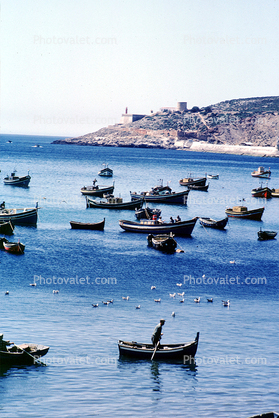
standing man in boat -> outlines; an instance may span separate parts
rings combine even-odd
[[[155,347],[160,340],[163,334],[162,333],[162,328],[165,323],[165,320],[163,319],[161,319],[160,322],[155,328],[152,335],[151,339],[154,347]]]

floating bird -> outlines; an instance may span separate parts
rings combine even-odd
[[[156,288],[156,286],[151,286],[151,290],[155,290]]]
[[[105,305],[109,305],[110,303],[110,301],[103,301],[101,302]]]
[[[182,283],[177,283],[177,286],[181,287],[182,285]]]
[[[97,304],[92,304],[93,307],[96,308],[100,305]]]
[[[160,303],[161,301],[161,299],[154,299],[155,302]]]
[[[59,290],[53,290],[53,294],[58,294],[59,292]]]
[[[109,300],[107,300],[107,302],[112,303],[113,303],[113,299]]]
[[[170,293],[170,295],[169,293],[170,297],[175,297],[176,295],[176,293]]]
[[[135,307],[137,308],[135,309],[140,309],[141,306],[139,305]]]
[[[122,297],[123,300],[129,300],[129,296],[125,297]]]
[[[207,298],[207,302],[209,302],[213,303],[213,298]]]
[[[235,260],[231,260],[230,263],[231,264],[235,264]]]
[[[196,298],[194,300],[195,303],[199,303],[200,301],[200,297]]]
[[[185,292],[181,292],[183,293],[177,293],[178,295],[183,297],[185,294]]]
[[[222,299],[223,305],[223,306],[228,307],[230,306],[230,300],[225,301],[223,300]]]
[[[30,286],[36,286],[38,284],[35,283],[31,283]]]
[[[5,295],[9,295],[9,291],[7,291],[6,290]]]
[[[184,298],[178,302],[183,303],[184,303]]]
[[[175,317],[175,312],[172,312],[171,316],[174,317]]]

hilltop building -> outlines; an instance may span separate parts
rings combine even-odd
[[[123,113],[120,120],[120,124],[127,124],[141,119],[148,115],[136,114],[130,114],[129,115],[128,110],[127,106],[124,115]],[[165,111],[167,110],[173,113],[177,111],[181,111],[182,112],[187,111],[187,102],[178,102],[176,107],[164,107],[160,108],[160,112]],[[154,111],[151,111],[151,115],[153,112]]]

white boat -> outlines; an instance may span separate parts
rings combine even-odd
[[[219,174],[214,174],[216,175],[212,174],[207,174],[207,179],[219,179]]]
[[[263,169],[265,168],[261,166],[256,170],[251,173],[252,177],[263,178],[270,178],[271,174],[271,172],[270,168],[267,170]]]

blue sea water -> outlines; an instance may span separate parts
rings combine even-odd
[[[0,252],[0,294],[1,330],[5,338],[16,343],[33,342],[50,346],[49,353],[43,359],[45,365],[0,368],[0,417],[104,417],[108,416],[161,417],[248,417],[255,414],[279,409],[278,392],[278,258],[278,240],[259,242],[256,235],[260,228],[279,232],[279,199],[260,199],[251,197],[251,189],[259,185],[259,181],[251,177],[251,172],[261,165],[272,168],[270,187],[279,188],[278,159],[165,150],[51,145],[55,137],[0,135],[0,166],[2,178],[16,169],[18,175],[24,175],[30,170],[31,180],[29,188],[10,187],[0,182],[0,201],[5,201],[7,208],[34,207],[37,201],[40,208],[37,228],[16,226],[13,238],[26,244],[25,254],[20,256]],[[197,223],[190,238],[176,238],[183,253],[165,254],[147,247],[146,235],[123,232],[118,223],[119,219],[135,220],[133,211],[113,211],[87,208],[79,189],[97,177],[99,184],[115,184],[115,195],[129,201],[129,192],[148,190],[162,179],[176,191],[181,190],[178,181],[189,174],[202,177],[205,173],[219,173],[219,180],[210,180],[208,192],[190,191],[187,205],[152,205],[161,208],[163,220],[179,215],[183,220],[198,216],[207,216],[219,219],[224,217],[226,208],[241,203],[251,208],[266,207],[261,221],[230,219],[225,231],[206,230]],[[166,319],[162,343],[191,342],[199,330],[200,339],[195,366],[152,361],[129,361],[118,358],[118,339],[148,342],[155,326],[161,317]],[[106,217],[105,231],[75,231],[70,229],[69,221],[97,222]],[[113,179],[102,179],[96,175],[104,162],[114,169]],[[180,297],[170,298],[169,293],[185,292],[183,304]],[[232,301],[229,309],[222,306],[222,299]],[[101,301],[113,299],[114,303],[106,306]],[[196,297],[202,298],[199,304],[193,303]],[[207,303],[207,297],[213,297],[214,303]],[[91,303],[99,303],[99,308],[93,308]],[[154,302],[154,298],[161,298],[160,304]]]

